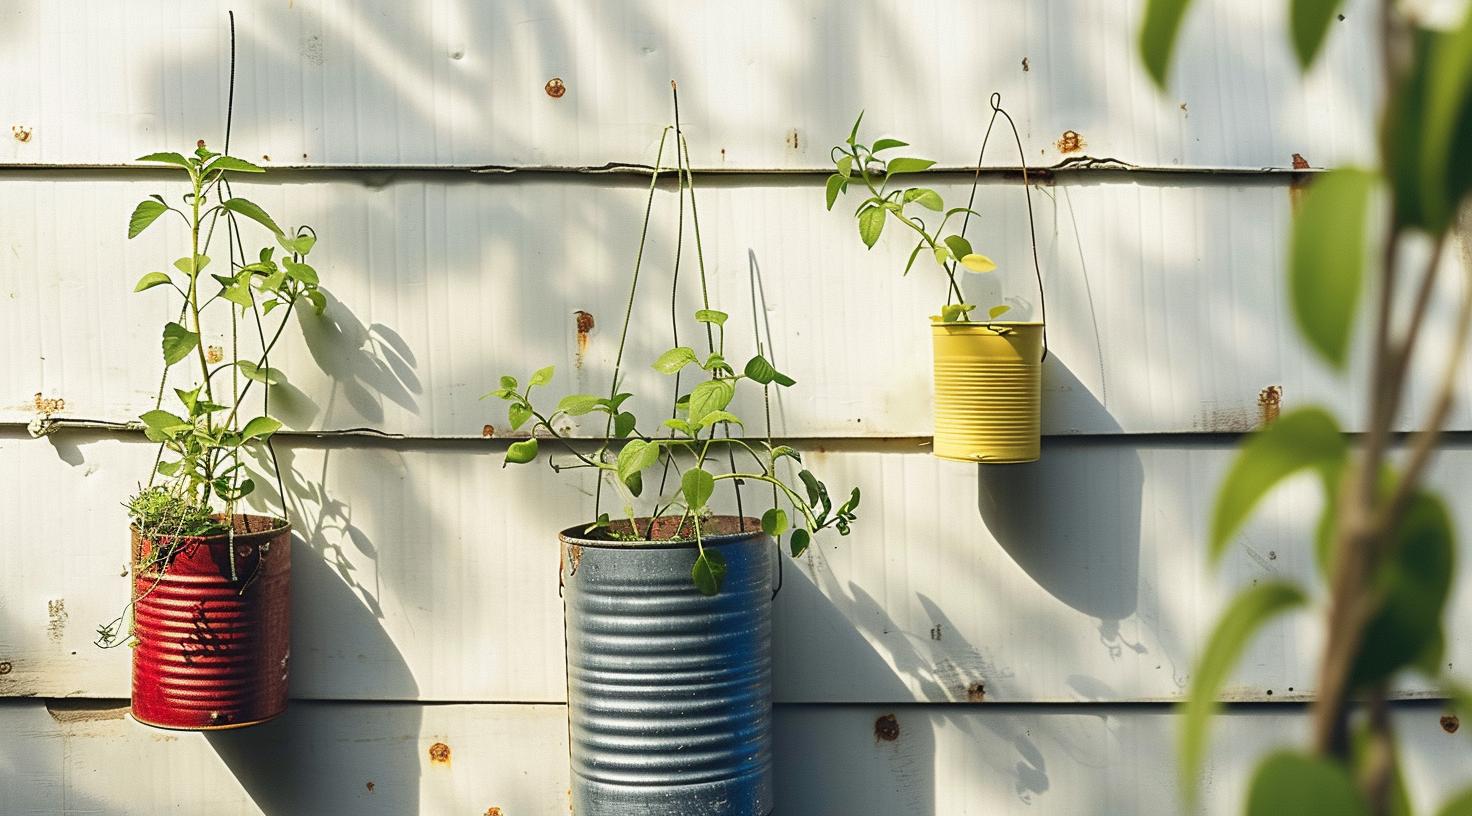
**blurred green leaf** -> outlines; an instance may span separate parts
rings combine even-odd
[[[536,371],[532,374],[529,380],[529,386],[538,386],[547,384],[552,380],[555,370],[555,366],[547,366]]]
[[[1306,70],[1313,62],[1325,38],[1328,28],[1343,0],[1291,0],[1291,32],[1294,49],[1299,61],[1300,67]]]
[[[1205,753],[1209,721],[1218,708],[1218,694],[1251,638],[1261,627],[1277,615],[1304,604],[1307,600],[1297,585],[1281,582],[1260,583],[1240,593],[1220,618],[1191,676],[1189,693],[1183,708],[1180,742],[1180,768],[1183,797],[1188,809],[1194,809],[1195,803],[1197,773]]]
[[[1376,185],[1376,175],[1366,170],[1347,168],[1330,171],[1311,184],[1294,219],[1290,253],[1290,279],[1293,311],[1298,326],[1313,347],[1335,368],[1343,368],[1363,284],[1366,245],[1365,228],[1371,195]]]
[[[1167,80],[1171,59],[1179,29],[1191,0],[1148,0],[1139,39],[1140,52],[1148,73],[1158,87],[1163,89]]]
[[[1209,550],[1212,560],[1218,559],[1232,538],[1261,499],[1282,480],[1312,466],[1324,472],[1337,469],[1346,456],[1347,446],[1333,417],[1319,408],[1305,408],[1288,413],[1247,438],[1219,490],[1212,518]]]
[[[1456,795],[1445,803],[1437,813],[1437,816],[1472,816],[1472,788]]]
[[[1340,764],[1328,759],[1307,756],[1289,751],[1281,751],[1270,755],[1258,766],[1251,783],[1246,811],[1248,816],[1370,816],[1371,810],[1361,798],[1349,773]]]

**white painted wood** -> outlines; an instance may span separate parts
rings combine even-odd
[[[123,710],[15,700],[0,705],[0,728],[13,737],[0,743],[0,807],[17,814],[105,813],[316,814],[499,814],[503,816],[556,816],[567,813],[566,729],[562,706],[366,704],[295,703],[283,720],[255,729],[206,735],[154,731],[125,719]],[[1169,712],[1151,708],[1079,707],[990,708],[778,706],[775,714],[778,816],[838,816],[901,813],[911,816],[978,816],[982,814],[1100,814],[1181,812],[1174,748],[1176,720]],[[1287,705],[1281,710],[1232,711],[1215,720],[1215,750],[1202,773],[1203,814],[1239,814],[1255,759],[1275,746],[1302,745],[1308,732],[1305,709]],[[1443,732],[1435,706],[1414,706],[1396,712],[1409,791],[1426,813],[1472,780],[1467,739]],[[875,720],[893,714],[900,734],[893,742],[875,739]],[[428,753],[436,742],[449,748],[449,764],[434,763]]]
[[[1144,74],[1134,43],[1144,2],[1011,0],[980,5],[959,0],[931,0],[899,7],[873,0],[761,0],[741,6],[632,0],[591,6],[577,0],[438,0],[416,3],[340,0],[62,4],[15,0],[6,4],[0,64],[0,125],[24,128],[26,142],[0,131],[0,163],[120,163],[151,151],[222,138],[228,71],[227,9],[235,8],[240,41],[233,150],[242,157],[292,165],[602,165],[608,162],[645,162],[670,114],[669,80],[678,80],[696,166],[736,168],[822,167],[863,108],[870,135],[906,136],[922,154],[950,164],[973,164],[995,90],[1018,119],[1033,164],[1086,154],[1154,166],[1289,167],[1296,152],[1323,166],[1373,157],[1373,16],[1367,2],[1347,3],[1317,69],[1301,80],[1289,48],[1284,5],[1202,2],[1185,25],[1171,89],[1159,95]],[[1081,134],[1083,146],[1065,156],[1056,144],[1067,130]],[[565,95],[554,99],[543,89],[554,76],[564,81]],[[999,148],[988,163],[1016,164],[1014,152]]]
[[[1273,498],[1216,571],[1203,556],[1206,521],[1217,484],[1232,457],[1230,443],[1070,440],[1049,444],[1039,465],[981,468],[939,461],[898,444],[871,451],[806,452],[805,462],[838,493],[861,487],[860,520],[849,539],[825,532],[801,562],[786,561],[776,613],[776,697],[781,702],[1044,702],[1174,701],[1183,698],[1195,658],[1222,608],[1236,590],[1269,576],[1311,580],[1310,530],[1318,507],[1317,487],[1300,481]],[[299,538],[294,560],[293,695],[302,699],[561,701],[565,692],[555,533],[595,516],[589,481],[555,476],[544,467],[501,469],[499,443],[320,445],[295,442],[280,446]],[[0,503],[0,527],[16,545],[0,550],[0,660],[12,666],[0,679],[0,696],[122,697],[128,693],[127,649],[99,650],[90,645],[95,625],[116,616],[126,599],[124,500],[153,460],[151,445],[63,432],[46,440],[0,436],[0,484],[25,486],[25,501]],[[1302,614],[1266,629],[1223,694],[1227,700],[1304,699],[1311,695],[1319,646],[1319,617]],[[1449,607],[1448,664],[1454,673],[1472,664],[1472,599],[1458,583]],[[1433,482],[1450,491],[1472,479],[1472,448],[1460,441],[1444,455]],[[1423,680],[1407,678],[1398,691],[1414,697],[1431,692]],[[1463,530],[1472,522],[1472,508],[1453,501],[1450,506]],[[759,512],[760,490],[746,492],[747,512]],[[276,493],[267,478],[257,477],[264,498]]]
[[[419,437],[507,434],[504,405],[479,400],[505,372],[524,378],[542,364],[558,364],[546,403],[568,392],[607,390],[646,196],[641,184],[600,180],[502,180],[414,174],[366,183],[361,175],[237,185],[287,224],[311,223],[323,236],[313,259],[333,297],[325,320],[308,317],[287,333],[274,363],[288,372],[292,386],[279,391],[273,410],[296,430],[367,428]],[[1050,434],[1237,432],[1254,428],[1262,414],[1260,392],[1277,385],[1284,410],[1313,401],[1333,405],[1349,429],[1363,427],[1366,366],[1357,361],[1340,380],[1314,358],[1293,329],[1282,270],[1291,192],[1275,184],[1215,183],[1199,187],[1125,183],[1038,188],[1034,193],[1051,324],[1043,429]],[[770,180],[707,185],[700,202],[713,304],[732,313],[728,354],[740,366],[753,351],[753,269],[765,298],[764,341],[800,385],[779,397],[779,432],[802,437],[925,437],[931,431],[929,326],[944,296],[943,275],[924,257],[907,279],[898,275],[913,244],[892,224],[873,252],[864,251],[847,211],[826,212],[814,181]],[[8,359],[0,374],[0,422],[26,423],[36,415],[36,395],[66,402],[56,416],[127,421],[154,406],[161,325],[177,316],[176,295],[163,288],[131,295],[135,280],[188,251],[183,225],[168,221],[130,242],[123,228],[135,203],[150,192],[180,189],[167,178],[24,175],[6,179],[0,203],[0,334]],[[648,366],[672,341],[667,290],[676,232],[674,191],[660,193],[626,363],[627,387],[642,396],[631,404],[650,429],[667,410],[671,381]],[[988,220],[969,234],[1003,266],[996,275],[967,275],[968,297],[985,306],[1005,299],[1019,318],[1042,316],[1029,259],[1023,192],[1017,185],[987,184],[977,200]],[[1417,427],[1440,374],[1426,360],[1414,371],[1403,428]],[[1430,348],[1441,342],[1464,276],[1448,273],[1426,332]],[[705,346],[689,316],[699,305],[696,268],[686,264],[679,307],[683,342]],[[576,331],[576,310],[592,313],[595,324],[581,352]],[[1453,428],[1472,429],[1472,400],[1462,400],[1450,419]],[[969,185],[954,176],[939,188],[953,201],[963,202]],[[209,344],[226,344],[229,319],[218,311]],[[737,403],[746,417],[760,416],[760,396]],[[602,422],[576,428],[578,434],[602,434]]]

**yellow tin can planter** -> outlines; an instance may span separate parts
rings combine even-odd
[[[934,317],[932,324],[934,359],[934,455],[943,459],[985,463],[1018,463],[1038,460],[1040,453],[1040,406],[1044,324],[1040,322],[943,322]]]

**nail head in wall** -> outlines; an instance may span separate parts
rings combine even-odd
[[[12,126],[12,133],[14,138],[20,142],[25,143],[30,141],[33,132],[32,128],[22,125],[17,124]]]
[[[1058,151],[1062,153],[1071,153],[1080,151],[1087,145],[1080,133],[1073,130],[1066,130],[1055,143]]]
[[[548,80],[544,88],[546,94],[553,98],[561,98],[566,92],[566,86],[563,80],[559,77],[554,77]]]
[[[371,780],[366,782],[366,790],[370,793],[374,792],[375,788],[375,783]]]
[[[431,763],[439,765],[450,765],[451,751],[449,746],[442,742],[437,742],[430,746],[428,753]]]
[[[1023,57],[1021,61],[1021,67],[1023,72],[1030,72],[1030,65],[1028,57]]]
[[[896,716],[892,714],[886,714],[877,718],[874,726],[874,730],[876,741],[896,741],[899,735],[899,725]]]

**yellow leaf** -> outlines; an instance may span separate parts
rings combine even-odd
[[[997,264],[988,257],[980,254],[973,253],[963,256],[960,260],[961,264],[969,270],[975,272],[988,272],[997,269]]]

